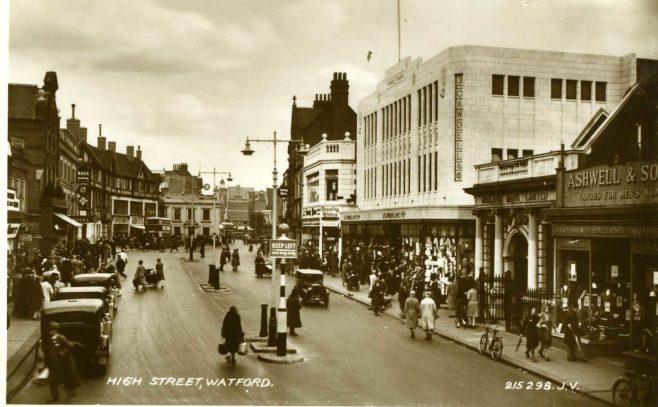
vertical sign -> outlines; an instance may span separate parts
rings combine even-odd
[[[463,136],[463,74],[455,74],[455,133],[454,180],[459,182],[462,181],[462,158]]]

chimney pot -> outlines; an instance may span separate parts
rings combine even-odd
[[[141,160],[142,158],[142,152],[141,147],[139,144],[136,152],[136,156],[138,160]]]
[[[338,75],[337,71],[336,73],[335,71],[333,74],[333,79],[336,80]]]
[[[72,106],[72,118],[75,119],[75,109],[76,105],[74,104],[70,105]]]

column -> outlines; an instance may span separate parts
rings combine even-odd
[[[482,214],[476,213],[475,234],[475,257],[474,262],[475,272],[475,279],[479,278],[480,268],[483,267],[483,250],[484,232]]]
[[[504,272],[503,267],[502,257],[503,245],[503,222],[502,215],[501,211],[496,211],[495,214],[494,246],[493,262],[494,264],[494,277],[502,277]]]
[[[537,289],[537,243],[538,239],[537,216],[536,212],[532,210],[528,212],[528,227],[529,231],[528,236],[528,254],[527,258],[528,272],[527,285],[529,289]]]

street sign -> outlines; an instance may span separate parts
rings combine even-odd
[[[278,193],[279,197],[287,197],[288,193],[288,189],[286,188],[279,188]]]
[[[271,247],[270,257],[278,258],[283,259],[297,259],[297,241],[289,239],[278,239],[276,240],[271,240],[270,249]]]

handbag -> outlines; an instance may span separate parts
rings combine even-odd
[[[246,355],[248,351],[247,342],[243,342],[239,344],[238,349],[238,354],[241,355]]]
[[[218,353],[221,355],[225,355],[229,352],[228,351],[225,340],[224,338],[219,344],[218,347]]]

